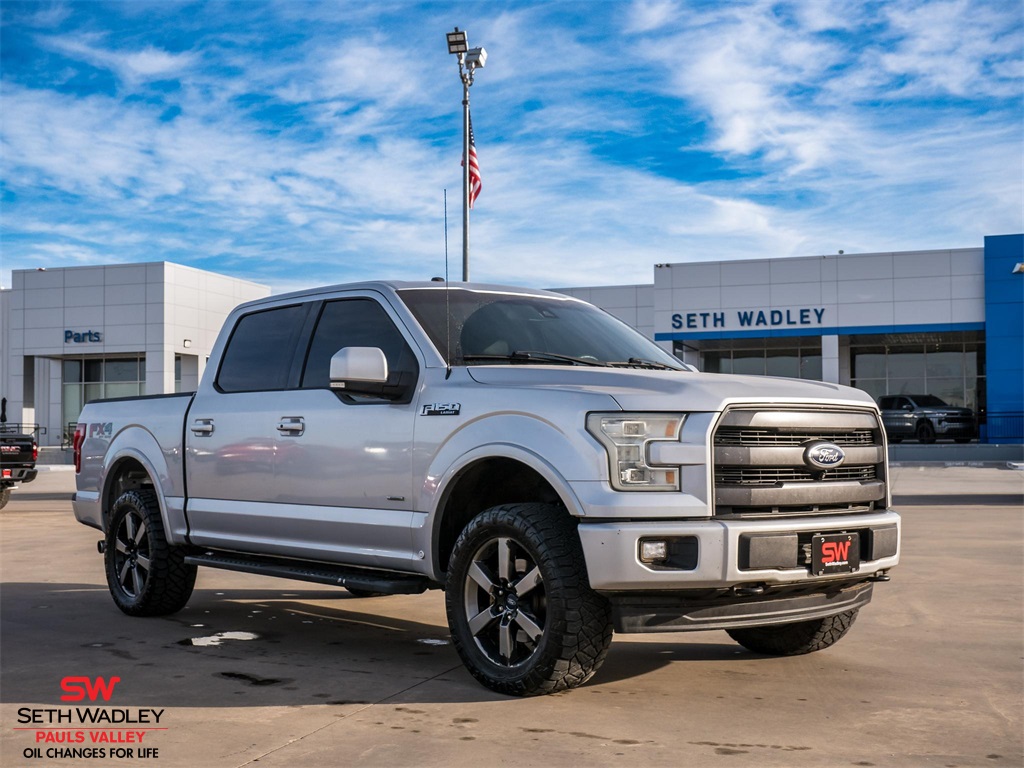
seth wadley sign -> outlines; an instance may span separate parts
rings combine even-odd
[[[773,309],[741,309],[725,311],[705,311],[681,313],[674,313],[671,318],[672,328],[676,330],[735,329],[766,327],[796,327],[803,326],[818,327],[822,326],[826,308],[820,307],[803,308]],[[727,323],[727,319],[733,319],[733,323]]]

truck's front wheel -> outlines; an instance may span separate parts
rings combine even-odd
[[[590,678],[603,662],[612,638],[611,610],[608,602],[589,587],[584,557],[574,522],[562,509],[548,504],[526,503],[494,507],[481,513],[466,527],[456,543],[450,563],[446,588],[446,606],[453,642],[468,670],[485,686],[502,694],[523,696],[555,692],[576,687]]]
[[[185,564],[183,552],[167,544],[155,492],[148,490],[131,490],[122,494],[114,503],[107,532],[104,553],[108,586],[115,603],[124,613],[134,616],[155,616],[172,614],[184,607],[192,593],[197,573],[197,566]]]
[[[804,654],[824,649],[834,644],[846,634],[855,621],[858,610],[852,610],[825,618],[787,624],[727,630],[730,637],[750,651],[767,655],[788,656]]]

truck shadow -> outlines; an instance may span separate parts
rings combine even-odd
[[[171,617],[131,618],[114,608],[106,588],[95,584],[28,583],[3,583],[0,604],[0,643],[4,652],[0,703],[34,703],[61,707],[61,681],[66,675],[120,677],[116,695],[104,705],[138,707],[210,707],[336,705],[417,702],[482,702],[506,699],[480,686],[462,666],[445,626],[442,594],[357,599],[343,590],[285,589],[197,589],[186,609]],[[644,675],[676,661],[726,661],[736,658],[737,646],[726,643],[630,641],[630,636],[617,636],[604,666],[586,687],[598,687]]]

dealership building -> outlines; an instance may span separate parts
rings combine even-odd
[[[84,403],[93,399],[195,390],[224,319],[237,304],[270,295],[270,288],[259,284],[168,262],[13,271],[11,289],[0,291],[0,395],[7,400],[6,422],[39,425],[39,445],[59,445],[67,440],[68,424],[74,424]]]
[[[598,305],[656,340],[683,360],[705,371],[805,378],[852,385],[877,397],[888,394],[930,394],[973,409],[981,416],[983,442],[1020,442],[1024,435],[1024,235],[985,236],[983,248],[656,264],[652,284],[558,289]],[[94,398],[190,391],[196,387],[223,320],[237,303],[270,295],[268,287],[171,263],[159,263],[14,271],[12,289],[0,292],[0,387],[7,400],[8,421],[40,424],[40,444],[58,445],[85,402]]]
[[[951,404],[973,408],[981,417],[984,442],[1021,442],[1024,429],[1024,254],[1024,235],[988,236],[980,248],[656,264],[653,284],[643,285],[559,289],[604,308],[649,335],[674,354],[704,371],[806,378],[856,386],[876,397],[888,394],[932,394]]]

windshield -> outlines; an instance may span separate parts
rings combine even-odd
[[[451,287],[400,289],[399,295],[428,334],[439,351],[451,365],[505,364],[516,363],[608,366],[685,369],[679,361],[623,322],[584,302],[573,299],[502,293]],[[446,320],[446,311],[450,313],[450,321]]]

